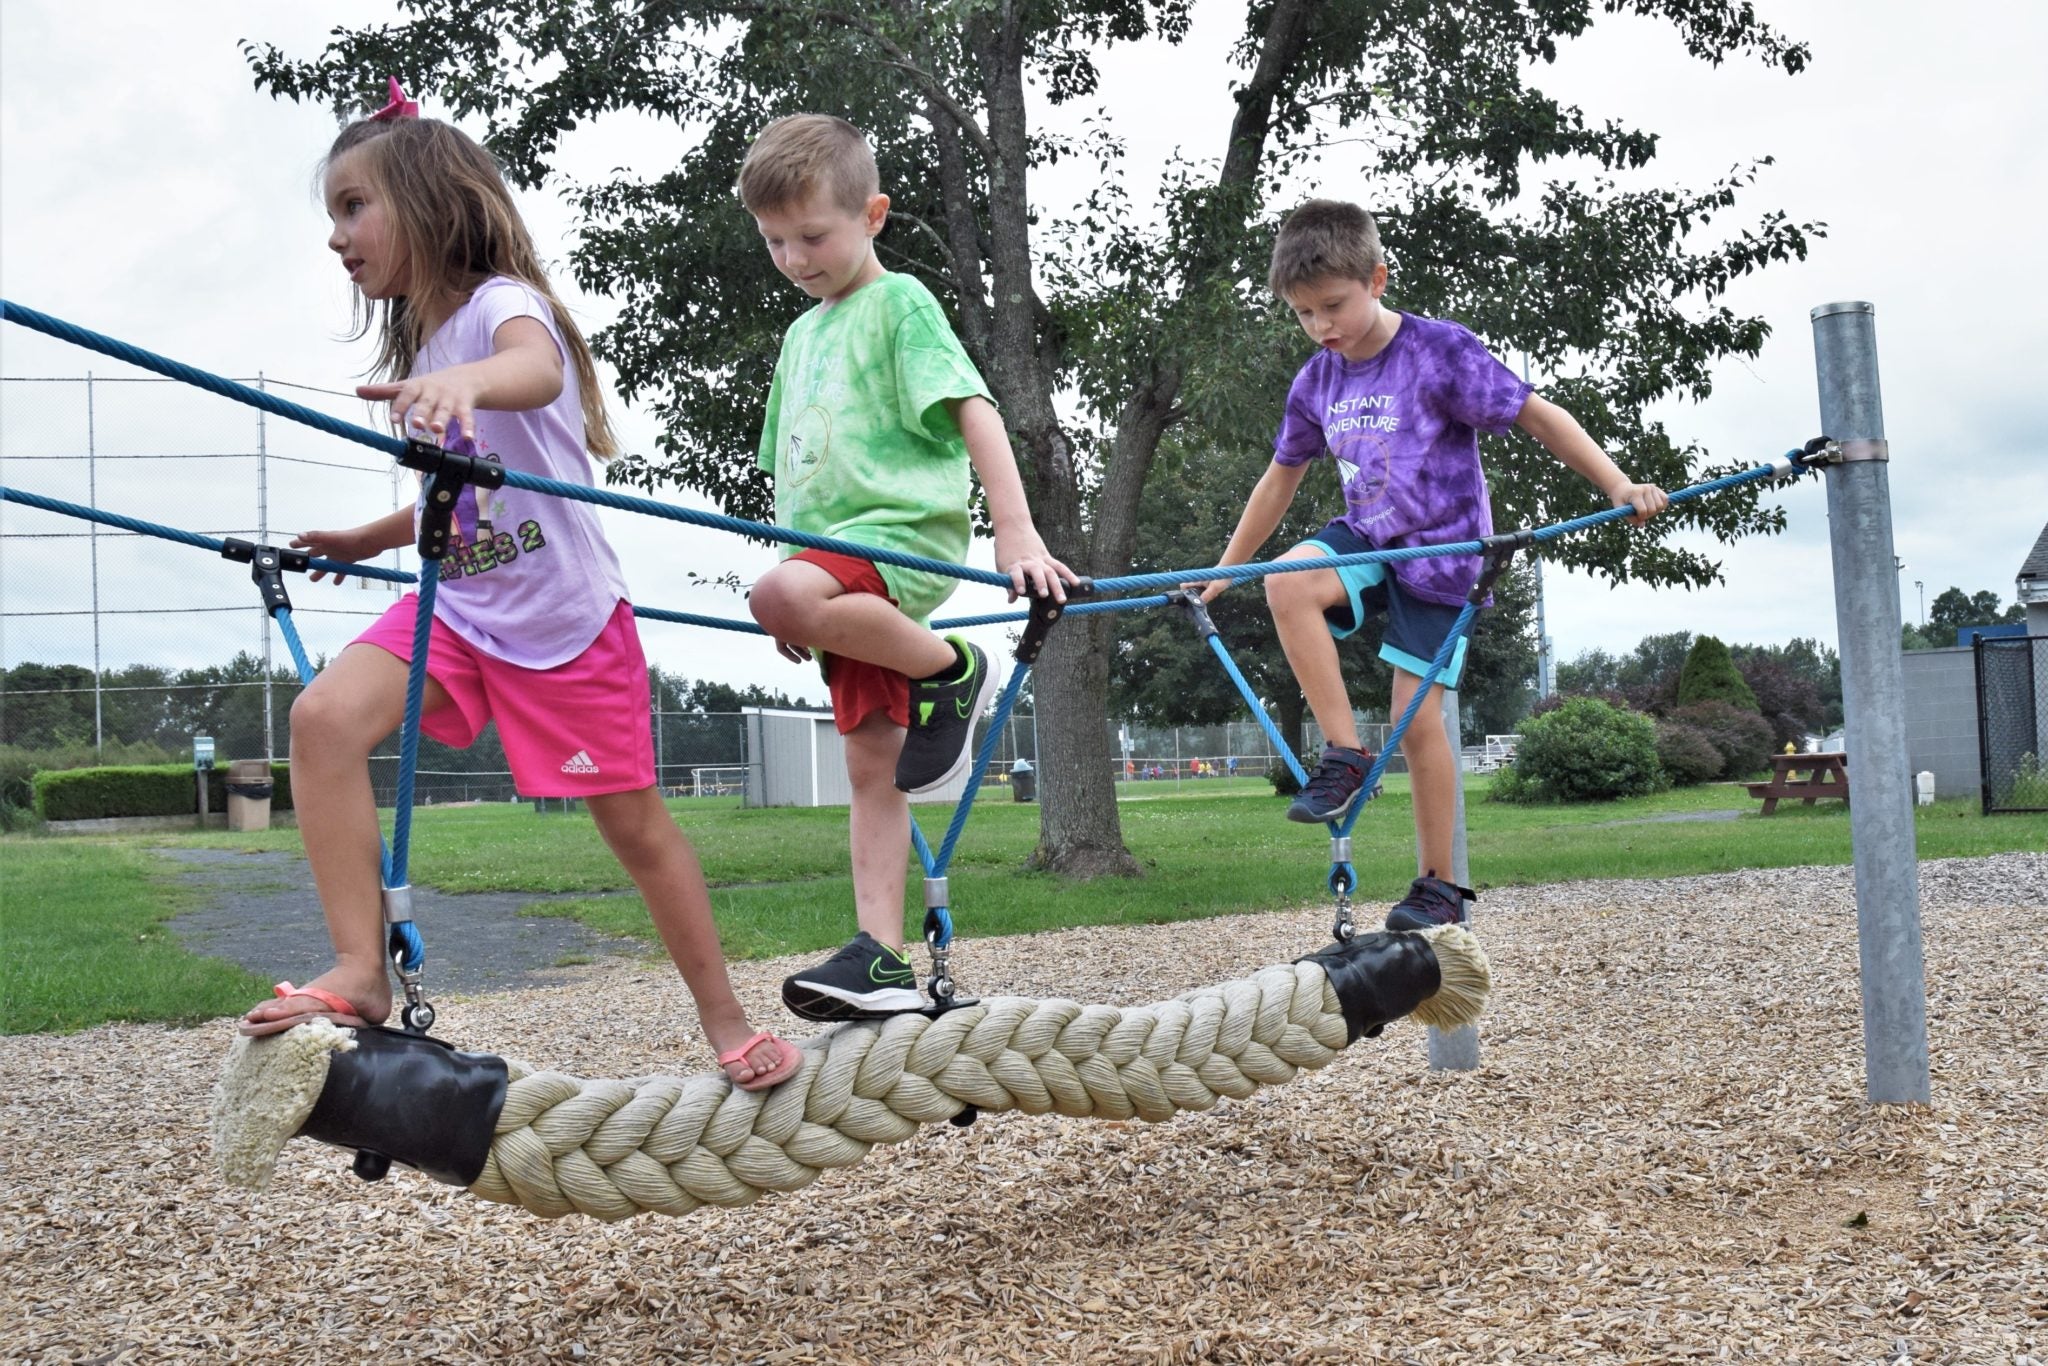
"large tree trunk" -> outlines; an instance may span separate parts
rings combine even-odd
[[[1115,790],[1118,756],[1111,744],[1104,702],[1107,695],[1109,649],[1115,627],[1112,613],[1065,618],[1053,627],[1032,678],[1039,758],[1040,841],[1031,864],[1070,876],[1139,875],[1142,869],[1122,843]]]
[[[1280,732],[1295,755],[1300,757],[1305,747],[1304,726],[1307,714],[1306,701],[1297,690],[1289,689],[1274,701],[1275,720]]]
[[[1047,343],[1051,316],[1038,299],[1033,277],[1028,193],[1029,127],[1023,67],[1026,48],[1025,7],[1006,0],[973,13],[966,28],[980,65],[987,108],[989,237],[986,261],[992,294],[986,338],[988,374],[1024,459],[1021,472],[1038,528],[1054,554],[1091,575],[1118,575],[1130,567],[1140,493],[1162,436],[1175,419],[1181,376],[1177,364],[1159,363],[1125,401],[1093,504],[1084,509],[1083,479],[1056,410],[1057,363]],[[1141,870],[1122,842],[1114,789],[1115,759],[1107,734],[1108,658],[1116,617],[1106,614],[1064,621],[1053,630],[1037,667],[1034,696],[1040,758],[1041,836],[1034,864],[1069,876],[1137,875]],[[1239,101],[1218,187],[1240,196],[1239,212],[1251,212],[1274,104],[1300,54],[1313,0],[1276,0],[1256,68]],[[951,138],[941,138],[941,175],[952,185],[963,173]],[[958,253],[966,244],[967,219],[948,226]],[[1221,253],[1210,252],[1195,268],[1198,276],[1223,264]],[[966,321],[973,332],[983,322],[978,313]]]

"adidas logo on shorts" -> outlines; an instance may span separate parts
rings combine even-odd
[[[580,750],[560,766],[560,771],[569,774],[596,774],[601,771],[585,750]]]

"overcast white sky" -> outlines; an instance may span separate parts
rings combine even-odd
[[[1758,361],[1723,367],[1712,402],[1660,413],[1678,437],[1702,440],[1717,457],[1766,459],[1817,431],[1809,308],[1847,297],[1876,303],[1905,616],[1950,585],[2012,599],[2014,575],[2048,515],[2037,371],[2048,340],[2037,284],[2048,106],[2035,57],[2048,42],[2048,10],[1965,0],[1938,11],[1899,0],[1759,0],[1769,20],[1815,48],[1810,72],[1793,79],[1738,61],[1716,71],[1689,58],[1665,28],[1612,17],[1539,78],[1555,95],[1663,135],[1654,179],[1698,183],[1765,153],[1777,158],[1725,228],[1772,209],[1830,224],[1809,261],[1774,269],[1735,291],[1733,306],[1766,315],[1777,331]],[[7,298],[205,368],[346,390],[365,361],[364,345],[338,342],[348,320],[347,284],[328,251],[309,176],[334,127],[324,110],[272,101],[254,91],[235,42],[246,37],[310,55],[336,22],[377,22],[385,7],[237,0],[169,6],[135,0],[9,0],[0,10],[0,290]],[[1692,594],[1549,575],[1549,626],[1560,660],[1595,647],[1623,653],[1647,632],[1686,629],[1752,644],[1835,635],[1823,492],[1808,483],[1784,492],[1789,531],[1720,551],[1726,582]],[[1220,69],[1241,5],[1208,4],[1182,52],[1130,51],[1111,60],[1106,97],[1138,187],[1173,150],[1214,157],[1232,112]],[[272,534],[368,519],[392,504],[381,455],[270,420],[265,439],[273,455],[357,466],[270,462],[268,486]],[[254,461],[100,461],[95,496],[109,510],[216,534],[255,528]],[[254,450],[254,414],[223,399],[167,386],[95,385],[92,437],[103,455]],[[733,595],[689,587],[682,572],[759,574],[773,553],[723,535],[604,513],[641,603],[743,617]],[[87,418],[81,385],[0,386],[0,480],[23,488],[87,502],[84,465],[24,457],[83,452]],[[239,570],[178,546],[100,540],[102,608],[246,606],[254,597]],[[254,612],[107,617],[100,642],[105,662],[207,663],[255,643]],[[781,663],[764,641],[648,623],[642,628],[651,659],[684,675],[818,692],[814,673]],[[92,598],[85,540],[9,538],[0,601],[9,614],[87,608]],[[589,176],[621,164],[657,168],[681,135],[640,121],[611,120],[573,135],[566,164]],[[132,371],[9,324],[0,328],[0,372],[10,376],[114,376]],[[87,618],[13,616],[0,643],[5,662],[92,659]],[[374,609],[381,596],[295,586],[310,647],[336,650],[361,623],[308,608]],[[523,202],[543,249],[566,257],[570,217],[545,193]],[[9,534],[67,532],[82,525],[8,505],[0,519]],[[1330,161],[1317,189],[1370,203],[1371,191]],[[612,315],[608,300],[573,296],[565,267],[558,279],[591,329]],[[965,587],[946,612],[995,611],[999,594]],[[635,448],[652,445],[653,422],[629,409],[623,427]],[[1054,205],[1074,188],[1048,176],[1033,191]],[[366,415],[351,400],[317,400],[358,421]],[[1180,565],[1202,562],[1214,548],[1190,546]],[[1266,456],[1247,451],[1247,490]]]

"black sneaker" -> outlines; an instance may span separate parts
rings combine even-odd
[[[884,1016],[920,1009],[924,1005],[908,955],[890,950],[863,931],[824,963],[785,979],[781,996],[786,1007],[801,1017],[816,1021],[833,1021]]]
[[[1392,908],[1386,917],[1385,926],[1389,931],[1410,931],[1462,923],[1464,919],[1464,901],[1476,899],[1476,892],[1440,879],[1433,874],[1415,879],[1407,895]]]
[[[975,720],[991,701],[999,682],[984,650],[957,636],[948,637],[957,654],[955,667],[929,678],[910,680],[910,725],[896,770],[895,785],[902,792],[914,794],[939,789],[961,774],[970,762]]]
[[[1376,758],[1371,752],[1326,744],[1322,759],[1285,813],[1289,820],[1304,823],[1320,823],[1338,819],[1348,813],[1361,797],[1366,776]]]

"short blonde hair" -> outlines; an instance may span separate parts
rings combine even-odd
[[[753,214],[789,208],[819,190],[824,191],[835,205],[851,214],[864,211],[870,198],[879,192],[879,175],[872,150],[860,130],[846,120],[827,115],[801,114],[774,120],[757,135],[741,166],[736,188],[744,206]]]
[[[1315,198],[1302,204],[1285,219],[1276,240],[1269,276],[1269,288],[1278,296],[1324,278],[1355,279],[1370,285],[1375,269],[1385,263],[1376,223],[1370,213],[1351,203]]]

